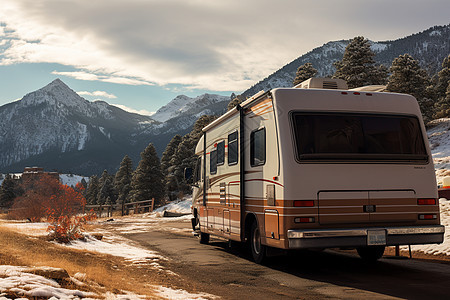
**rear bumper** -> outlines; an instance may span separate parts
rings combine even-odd
[[[359,247],[367,245],[367,236],[369,230],[386,230],[386,246],[405,245],[442,243],[444,238],[445,227],[441,225],[434,225],[432,226],[389,227],[334,229],[302,230],[288,230],[287,234],[289,242],[289,249],[314,248],[352,247]]]

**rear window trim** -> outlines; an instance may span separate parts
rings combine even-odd
[[[315,111],[293,110],[289,112],[289,125],[291,130],[292,148],[296,162],[300,164],[398,164],[421,165],[427,165],[430,161],[430,154],[428,148],[425,144],[421,123],[418,117],[414,114],[394,113],[372,112],[333,111]],[[345,159],[344,156],[359,156],[357,155],[337,155],[343,157],[339,159],[334,159],[330,156],[329,158],[313,158],[316,154],[299,155],[297,145],[297,140],[295,136],[294,116],[297,114],[308,115],[343,115],[366,116],[406,117],[413,118],[417,120],[421,129],[421,133],[425,151],[427,152],[426,155],[417,155],[422,156],[423,160],[407,159],[406,156],[410,158],[415,155],[404,155],[404,157],[400,159],[389,159],[383,160],[374,158],[377,156],[384,156],[382,155],[369,155],[371,154],[361,155],[362,159],[357,159],[353,158]],[[300,159],[300,156],[306,156],[306,158]],[[328,155],[318,154],[321,156],[326,156]]]

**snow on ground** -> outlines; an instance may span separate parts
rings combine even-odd
[[[77,289],[72,289],[62,288],[60,284],[54,280],[38,275],[34,274],[34,268],[5,265],[0,265],[0,299],[25,299],[29,298],[64,299],[125,299],[130,300],[147,299],[150,297],[143,295],[138,295],[130,292],[122,291],[124,294],[114,294],[110,292],[103,294],[99,294],[92,292],[81,291]],[[215,299],[220,298],[213,295],[205,293],[194,294],[181,289],[174,289],[167,287],[153,285],[154,295],[164,299]],[[84,286],[86,284],[76,278],[83,280],[85,274],[78,273],[68,279],[76,286]]]
[[[183,200],[177,200],[157,209],[152,212],[137,216],[128,216],[114,219],[113,223],[115,224],[114,229],[122,234],[147,232],[153,229],[163,229],[171,232],[186,233],[190,233],[193,231],[185,226],[175,226],[176,224],[183,223],[190,223],[190,219],[192,218],[191,211],[192,198],[190,197]],[[163,217],[164,211],[168,211],[182,214],[186,214],[179,217]],[[168,227],[167,223],[173,223],[174,227]],[[163,227],[160,224],[166,223]]]
[[[36,274],[30,273],[29,268],[23,267],[4,265],[0,265],[0,299],[12,299],[7,297],[9,296],[16,295],[24,297],[44,297],[48,299],[52,297],[56,299],[69,299],[92,298],[99,298],[99,295],[91,292],[83,292],[79,290],[75,290],[63,288],[55,281]]]
[[[132,244],[131,241],[121,237],[108,235],[102,241],[89,236],[86,237],[86,241],[77,240],[67,244],[61,244],[64,246],[70,248],[112,255],[118,257],[122,257],[127,261],[133,264],[148,265],[156,269],[163,270],[163,267],[158,262],[168,259],[154,251],[149,250],[138,247]]]
[[[62,184],[75,187],[78,182],[82,182],[80,181],[84,178],[86,182],[89,182],[89,177],[84,177],[79,175],[67,174],[60,174],[59,176]]]
[[[444,242],[440,244],[415,245],[412,245],[411,248],[414,251],[420,251],[425,253],[434,255],[441,254],[450,255],[450,200],[442,198],[440,200],[440,218],[441,224],[445,226]],[[407,250],[407,246],[403,246],[402,249]]]
[[[199,299],[197,300],[204,299],[219,299],[220,297],[205,293],[196,294],[188,293],[187,291],[179,289],[173,289],[161,286],[157,288],[156,293],[159,296],[168,299]]]
[[[176,200],[164,206],[154,210],[153,213],[158,213],[166,211],[181,213],[187,213],[187,214],[191,213],[192,197],[188,197],[182,200]]]
[[[4,227],[9,228],[18,232],[25,234],[29,236],[44,236],[48,233],[47,229],[49,225],[48,223],[33,223],[20,221],[8,220],[4,220],[0,219],[0,225]]]
[[[442,184],[442,179],[446,176],[450,176],[450,118],[442,118],[431,122],[433,127],[427,131],[429,141],[433,158],[435,168],[436,172],[436,176],[438,184]]]

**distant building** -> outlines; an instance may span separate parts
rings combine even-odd
[[[24,171],[22,174],[22,180],[38,179],[43,175],[47,175],[56,179],[59,180],[59,173],[57,172],[45,172],[43,168],[39,167],[25,167]]]

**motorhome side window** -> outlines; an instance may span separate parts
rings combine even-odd
[[[201,159],[202,161],[201,157],[198,157],[197,160],[194,173],[194,183],[195,183],[201,180]]]
[[[210,174],[216,174],[217,172],[217,150],[214,150],[210,152]]]
[[[238,131],[236,131],[228,135],[228,165],[234,165],[238,163]]]
[[[225,141],[223,141],[217,144],[217,165],[223,165],[225,160]]]
[[[257,166],[264,165],[264,164],[266,160],[266,132],[265,128],[263,128],[258,130],[251,132],[250,139],[250,158],[251,166]]]
[[[292,120],[295,137],[297,158],[301,161],[310,160],[328,160],[332,161],[347,160],[377,160],[407,162],[426,162],[428,158],[418,118],[413,116],[372,114],[330,113],[292,113]]]

